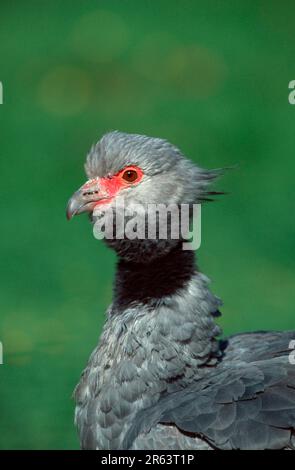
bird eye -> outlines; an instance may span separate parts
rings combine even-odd
[[[138,178],[138,174],[136,170],[132,169],[128,169],[127,171],[126,169],[122,175],[122,177],[126,182],[131,183],[135,182]]]

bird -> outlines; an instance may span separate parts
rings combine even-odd
[[[109,450],[113,449],[150,450],[226,450],[295,449],[295,366],[290,359],[290,344],[294,344],[295,331],[269,331],[247,332],[224,338],[216,320],[221,314],[222,301],[210,291],[210,281],[199,269],[196,263],[194,250],[184,250],[181,236],[176,240],[169,237],[163,240],[158,235],[153,239],[134,237],[105,237],[104,242],[117,253],[117,268],[115,276],[112,303],[107,310],[105,323],[97,346],[92,353],[74,392],[76,421],[81,449]],[[112,131],[105,134],[89,151],[85,165],[87,180],[71,197],[67,206],[67,219],[85,212],[90,215],[92,223],[113,212],[119,197],[124,199],[125,209],[136,204],[142,204],[145,219],[148,204],[186,204],[190,207],[214,199],[218,192],[211,190],[211,184],[225,173],[223,169],[208,170],[200,167],[187,157],[174,145],[164,139],[116,131]]]

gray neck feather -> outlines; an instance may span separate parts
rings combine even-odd
[[[220,353],[216,337],[220,332],[213,319],[221,302],[208,290],[208,279],[195,269],[193,252],[183,251],[178,247],[168,255],[145,265],[123,261],[119,261],[116,279],[114,301],[108,311],[108,316],[98,346],[91,355],[89,362],[76,389],[75,396],[78,404],[76,412],[84,447],[93,447],[93,442],[97,448],[119,448],[130,423],[137,411],[153,404],[164,394],[168,393],[204,376],[212,365],[217,363]],[[90,432],[85,433],[86,427]]]

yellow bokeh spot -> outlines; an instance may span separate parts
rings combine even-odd
[[[59,66],[50,71],[44,76],[39,85],[38,94],[38,100],[42,107],[48,112],[55,115],[59,115],[65,117],[78,114],[83,111],[88,104],[89,104],[92,92],[92,81],[88,74],[83,70],[77,67],[64,65],[66,66]]]
[[[182,47],[175,49],[167,60],[165,66],[165,74],[168,81],[170,81],[173,87],[177,87],[185,93],[197,98],[204,98],[213,94],[223,81],[225,74],[225,66],[221,58],[208,49],[194,45]]]
[[[194,98],[205,98],[215,93],[216,89],[223,83],[226,72],[226,67],[221,57],[211,50],[194,43],[192,44],[182,44],[178,42],[171,36],[165,33],[155,33],[146,37],[136,50],[133,63],[137,73],[139,73],[148,79],[165,87],[166,91],[175,93],[180,96],[186,96]]]
[[[3,346],[5,354],[12,354],[27,353],[32,351],[33,347],[32,340],[27,334],[20,330],[11,330],[7,331],[3,337]]]

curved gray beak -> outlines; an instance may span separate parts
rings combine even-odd
[[[73,195],[68,202],[66,210],[66,216],[69,221],[74,215],[80,214],[84,212],[91,212],[99,201],[109,199],[109,194],[103,189],[102,189],[99,183],[99,179],[95,179],[95,180],[88,182],[84,185],[77,191]]]
[[[80,213],[84,211],[83,209],[85,206],[85,201],[83,198],[83,193],[80,188],[80,190],[76,191],[73,195],[68,202],[66,210],[66,216],[69,221],[74,215],[75,215]]]

